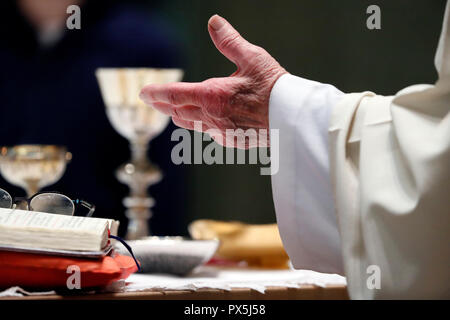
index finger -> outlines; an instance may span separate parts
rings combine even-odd
[[[201,83],[195,83],[177,82],[179,83],[159,84],[151,84],[144,87],[141,91],[139,96],[143,101],[147,103],[158,102],[162,102],[174,105],[187,105],[185,104],[200,105],[200,98],[198,93],[202,85]]]

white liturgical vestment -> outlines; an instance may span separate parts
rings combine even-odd
[[[285,74],[276,83],[270,96],[269,117],[271,129],[279,129],[279,170],[272,178],[274,201],[281,238],[295,268],[346,274],[350,296],[355,299],[394,298],[450,298],[450,37],[449,4],[448,2],[435,62],[440,77],[435,85],[417,85],[402,90],[394,96],[385,97],[369,92],[344,94],[332,86]]]

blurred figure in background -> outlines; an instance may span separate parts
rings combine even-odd
[[[126,224],[122,199],[128,192],[128,188],[115,179],[114,170],[130,158],[128,143],[114,131],[107,118],[95,76],[95,70],[100,67],[180,67],[175,43],[168,27],[154,15],[147,14],[142,8],[117,1],[93,0],[19,0],[15,1],[2,1],[0,23],[0,102],[0,145],[35,144],[54,144],[67,146],[74,156],[61,180],[50,188],[76,198],[84,198],[97,206],[96,216],[121,219],[121,234],[125,231]],[[152,160],[163,169],[164,180],[150,190],[156,201],[151,229],[156,234],[168,235],[183,233],[182,219],[183,201],[170,201],[168,194],[181,195],[183,174],[180,167],[174,166],[170,160],[170,137],[172,124],[151,144],[150,153]],[[81,30],[70,30],[66,29],[67,7],[74,4],[81,6]],[[23,191],[10,185],[0,176],[0,185],[16,195],[23,195]]]

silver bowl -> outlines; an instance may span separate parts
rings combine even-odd
[[[203,264],[210,260],[217,250],[219,245],[219,240],[191,240],[180,237],[157,237],[153,236],[137,240],[127,241],[133,250],[134,254],[141,265],[141,272],[146,273],[161,273],[172,274],[182,276],[191,272],[194,268]],[[130,255],[126,249],[120,244],[116,244],[116,251],[125,255]]]

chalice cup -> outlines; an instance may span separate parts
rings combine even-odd
[[[0,148],[0,174],[10,183],[25,189],[28,198],[39,192],[40,189],[55,183],[61,178],[65,171],[67,163],[72,159],[72,155],[65,147],[50,145],[20,145],[9,147],[5,146]]]
[[[153,83],[161,84],[180,81],[183,75],[183,71],[179,69],[126,68],[101,68],[95,71],[105,105],[108,118],[115,130],[129,141],[131,152],[131,160],[117,169],[116,176],[119,181],[127,185],[130,189],[130,195],[124,198],[123,203],[126,208],[125,214],[129,221],[126,235],[126,239],[133,240],[150,236],[149,221],[152,215],[151,209],[155,202],[148,192],[148,188],[162,179],[162,174],[159,168],[150,162],[147,155],[149,142],[166,128],[169,117],[144,104],[139,97],[139,92],[145,85]]]

